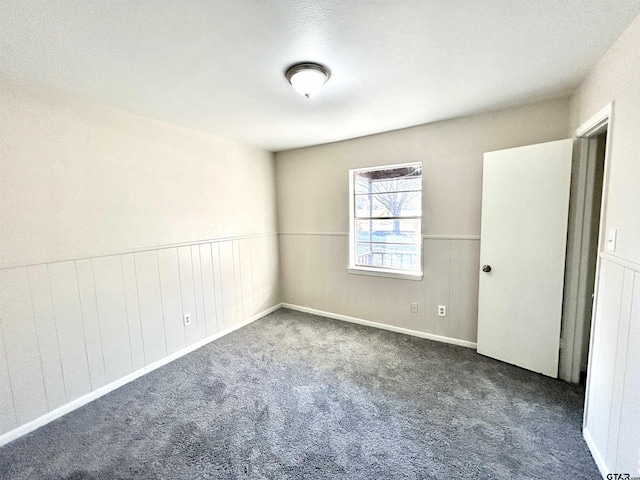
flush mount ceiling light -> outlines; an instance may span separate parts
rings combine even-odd
[[[330,73],[327,68],[319,64],[306,62],[293,65],[286,71],[285,75],[287,79],[296,91],[308,98],[318,93],[323,85],[330,78]]]

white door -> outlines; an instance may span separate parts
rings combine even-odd
[[[557,378],[561,321],[571,168],[572,140],[552,142],[486,153],[484,159],[481,240],[481,266],[479,288],[478,353],[552,377]]]

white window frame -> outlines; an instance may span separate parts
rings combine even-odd
[[[422,223],[423,213],[421,208],[420,217],[420,230],[419,241],[420,263],[421,267],[419,271],[400,269],[395,269],[384,267],[376,267],[356,265],[355,230],[355,192],[354,177],[357,172],[367,172],[397,168],[419,166],[422,168],[422,162],[412,162],[410,163],[405,163],[371,167],[354,169],[349,170],[349,261],[348,272],[352,274],[376,276],[421,281],[423,277],[422,267],[424,259],[422,232]],[[421,191],[421,200],[422,198],[422,189]]]

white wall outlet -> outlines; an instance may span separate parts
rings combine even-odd
[[[186,313],[185,315],[184,313],[184,325],[187,326],[191,324],[191,317],[190,313]]]
[[[442,305],[438,305],[438,316],[440,316],[444,317],[448,314],[446,313],[447,307],[443,305]]]
[[[418,303],[411,303],[411,312],[414,313],[418,313]]]
[[[607,251],[614,252],[615,252],[616,248],[617,229],[609,229],[607,233],[606,246]]]

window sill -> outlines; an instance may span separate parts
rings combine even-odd
[[[423,272],[417,272],[414,273],[400,270],[384,269],[378,269],[372,268],[351,266],[347,269],[349,274],[363,275],[383,277],[407,280],[420,281],[423,279]]]

